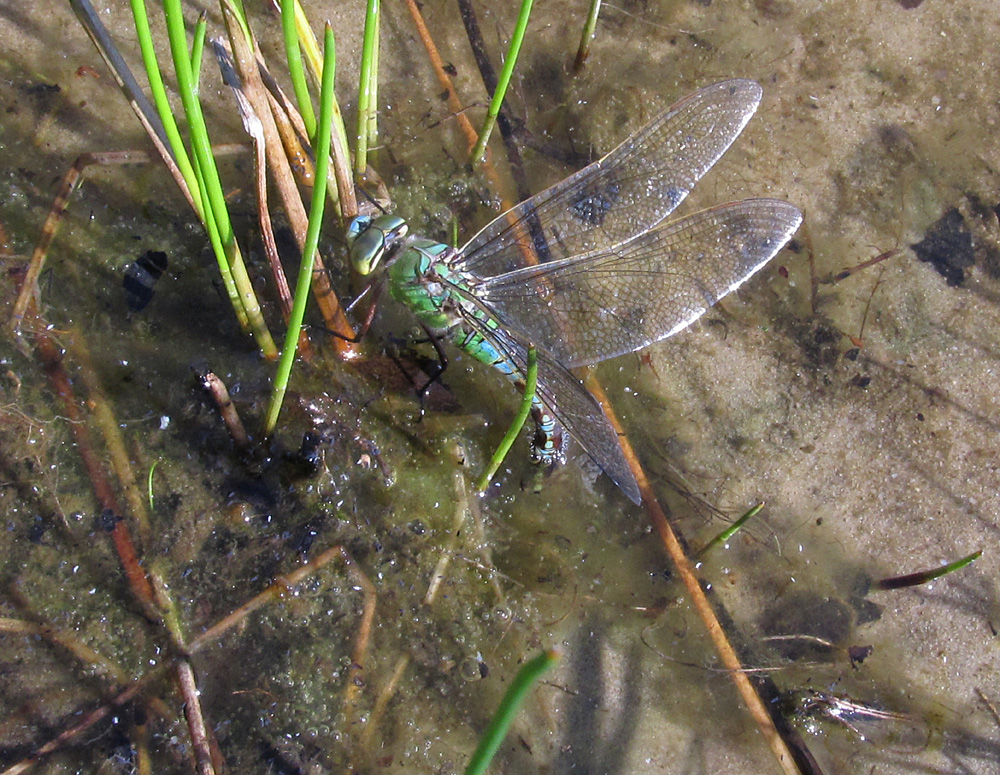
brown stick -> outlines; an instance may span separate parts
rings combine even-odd
[[[751,682],[723,629],[676,534],[669,523],[663,510],[657,500],[644,471],[604,391],[595,378],[589,378],[586,385],[599,401],[618,434],[623,451],[640,489],[643,505],[683,583],[690,599],[705,627],[716,651],[734,683],[748,710],[786,775],[800,775],[794,758],[775,726],[767,709]]]
[[[276,579],[270,586],[187,644],[186,649],[188,657],[213,643],[253,612],[285,593],[289,587],[300,583],[334,559],[341,558],[353,565],[353,561],[345,550],[339,545],[330,548],[286,576]],[[180,657],[176,657],[151,670],[114,697],[111,701],[87,714],[76,724],[66,729],[26,758],[4,770],[0,771],[0,775],[21,775],[44,757],[58,750],[143,692],[173,669]],[[374,601],[366,601],[362,619],[363,625],[356,642],[353,658],[363,661],[374,613]],[[362,579],[370,585],[366,577],[355,567],[355,580],[360,584]]]
[[[11,320],[12,329],[18,331],[30,307],[39,308],[37,282],[44,266],[44,260],[53,241],[72,194],[79,183],[86,168],[94,164],[127,164],[148,162],[150,158],[147,153],[140,151],[124,151],[107,153],[84,153],[76,158],[62,179],[55,198],[43,225],[39,239],[35,247],[17,299],[14,304]]]
[[[308,215],[299,193],[287,158],[284,153],[282,142],[259,71],[256,43],[248,44],[241,27],[230,8],[224,2],[223,10],[235,62],[243,82],[244,91],[261,121],[264,133],[267,161],[300,251],[305,248],[305,237],[308,225]],[[313,292],[327,327],[340,334],[334,338],[334,346],[341,358],[350,359],[358,356],[353,329],[330,283],[319,252],[316,252],[313,277]]]
[[[235,445],[239,450],[244,451],[250,447],[250,440],[237,410],[232,401],[225,383],[213,372],[209,371],[202,376],[202,383],[211,396]]]
[[[196,764],[199,775],[215,775],[210,747],[201,706],[199,693],[193,669],[189,661],[181,659],[177,666],[177,677],[184,699],[184,713],[188,723],[189,732],[195,756]]]
[[[167,671],[163,668],[152,671],[141,679],[137,680],[108,703],[87,714],[76,724],[66,729],[54,738],[40,747],[28,757],[2,771],[0,775],[21,775],[29,770],[44,757],[57,751],[78,736],[136,697],[152,683]]]
[[[79,369],[81,380],[87,392],[88,406],[107,449],[109,462],[121,488],[128,509],[128,513],[138,531],[140,546],[149,546],[151,539],[151,526],[146,502],[141,495],[133,470],[132,462],[122,437],[121,428],[107,399],[93,364],[85,336],[76,328],[71,331],[73,345],[73,353]]]
[[[110,534],[120,562],[132,591],[147,617],[154,621],[159,619],[151,585],[141,566],[126,522],[120,518],[121,512],[115,493],[94,450],[87,424],[81,413],[69,379],[62,366],[62,356],[54,342],[45,332],[44,327],[39,326],[35,333],[35,340],[44,370],[56,395],[60,398],[82,461],[88,473],[94,493],[103,512],[114,523],[106,526]]]
[[[342,551],[343,560],[351,577],[362,590],[363,598],[363,608],[361,621],[359,625],[352,654],[352,663],[346,672],[347,678],[343,703],[345,712],[354,710],[360,690],[364,685],[362,677],[376,609],[377,593],[374,586],[346,551]]]

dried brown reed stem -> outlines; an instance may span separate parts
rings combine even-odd
[[[308,226],[308,215],[296,185],[295,175],[289,162],[260,71],[260,53],[255,40],[247,41],[235,13],[224,3],[223,10],[236,67],[242,81],[244,92],[261,122],[267,162],[289,221],[290,227],[300,251],[304,250],[306,233]],[[321,257],[317,251],[314,265],[312,289],[326,326],[339,335],[333,337],[333,345],[342,359],[350,359],[358,356],[355,333],[331,285]],[[341,193],[342,207],[347,208]],[[353,187],[349,193],[353,200]]]
[[[70,380],[63,367],[62,353],[54,341],[45,331],[43,326],[37,326],[34,335],[36,345],[43,368],[55,393],[59,397],[79,454],[89,477],[94,494],[106,518],[106,529],[109,533],[130,588],[144,613],[152,621],[157,621],[159,617],[150,583],[139,562],[137,552],[126,521],[120,517],[121,512],[116,495],[97,454],[93,446],[88,425],[81,411]]]
[[[202,375],[202,382],[209,394],[212,398],[233,441],[237,448],[246,451],[250,445],[250,440],[237,410],[232,401],[225,383],[213,372],[209,371]]]
[[[751,682],[714,611],[684,550],[655,495],[647,477],[603,389],[595,378],[588,378],[587,387],[598,399],[619,436],[624,453],[639,486],[643,504],[650,519],[687,592],[693,606],[703,623],[723,665],[727,670],[754,721],[786,775],[798,775],[799,771],[792,754],[773,722],[770,713]]]
[[[11,325],[15,332],[19,331],[29,308],[40,309],[40,302],[37,283],[43,269],[45,260],[73,192],[79,184],[86,168],[93,165],[145,163],[150,160],[149,154],[141,151],[122,151],[107,153],[84,153],[76,158],[64,176],[57,190],[56,196],[43,225],[38,242],[36,244],[12,312]]]

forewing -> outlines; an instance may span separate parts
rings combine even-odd
[[[610,249],[659,224],[686,196],[694,185],[731,145],[755,111],[763,94],[760,85],[753,81],[738,79],[718,83],[697,91],[666,110],[606,156],[542,192],[522,202],[484,227],[461,251],[463,257],[455,266],[484,278],[536,264],[594,251]]]
[[[751,199],[710,208],[664,225],[615,248],[516,271],[476,283],[475,296],[502,324],[569,367],[598,362],[645,346],[682,330],[703,314],[711,305],[747,280],[773,257],[801,224],[801,212],[782,200]]]
[[[615,430],[601,408],[600,404],[574,375],[545,350],[537,347],[538,363],[536,397],[607,475],[636,504],[642,502],[638,486],[624,455]],[[515,367],[523,380],[527,369],[527,344],[503,331],[486,326],[473,315],[463,313],[463,322],[489,340]]]

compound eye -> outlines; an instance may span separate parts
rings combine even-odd
[[[373,227],[383,232],[387,243],[393,240],[402,238],[407,234],[408,228],[406,223],[402,218],[392,215],[383,215],[376,218],[372,223]]]
[[[372,217],[367,215],[363,215],[353,218],[347,228],[346,237],[348,245],[352,246],[360,235],[369,230],[372,225],[373,221]]]
[[[349,228],[348,237],[351,247],[350,255],[352,263],[356,271],[362,276],[368,276],[374,271],[385,253],[385,235],[379,228],[367,228],[352,237]]]

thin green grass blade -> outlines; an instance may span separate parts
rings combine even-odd
[[[332,28],[327,24],[324,39],[324,66],[321,84],[319,122],[315,144],[316,172],[306,238],[288,328],[275,379],[275,383],[265,428],[266,435],[271,435],[275,428],[294,361],[309,293],[324,211],[332,129],[334,96],[333,39]]]
[[[753,507],[731,525],[710,540],[702,549],[697,552],[696,557],[701,557],[713,548],[727,541],[749,520],[758,514],[763,508],[765,504],[762,501]]]
[[[196,169],[189,156],[172,111],[159,67],[145,6],[143,0],[132,0],[132,8],[134,25],[150,87],[157,110],[169,142],[169,147],[193,199],[192,203],[198,216],[207,232],[215,254],[226,291],[241,327],[248,330],[250,322],[241,302],[205,190],[203,177],[200,168]],[[192,52],[192,62],[200,63],[200,55],[196,61]]]
[[[155,461],[150,467],[147,478],[147,495],[149,507],[151,512],[155,510],[154,481],[154,476],[156,468],[158,467],[159,461]]]
[[[299,0],[293,0],[294,4],[295,21],[298,32],[298,40],[310,70],[316,82],[320,82],[325,52],[320,51],[319,43],[314,34]]]
[[[378,98],[380,63],[380,10],[376,22],[376,33],[373,39],[372,66],[372,75],[370,83],[370,89],[369,120],[366,126],[368,147],[370,153],[378,144]]]
[[[980,550],[955,561],[934,569],[883,579],[873,584],[873,588],[880,590],[889,590],[924,584],[960,569],[972,563],[981,556],[982,551]]]
[[[203,59],[204,44],[207,32],[207,13],[203,10],[199,17],[194,30],[191,49],[191,65],[195,92],[200,94],[200,83],[201,67]]]
[[[202,198],[201,203],[202,209],[205,214],[202,220],[203,226],[207,232],[220,273],[225,291],[240,325],[243,330],[248,330],[250,326],[249,318],[240,299],[240,295],[215,219],[203,182],[203,174],[199,167],[195,172]]]
[[[527,353],[527,371],[523,398],[518,413],[476,485],[477,492],[484,493],[491,480],[503,462],[517,438],[531,410],[537,386],[537,350],[532,346]]]
[[[548,649],[524,664],[508,689],[482,738],[465,771],[465,775],[483,775],[506,736],[519,708],[537,680],[557,663],[561,657],[561,653],[556,649]]]
[[[281,14],[283,34],[286,52],[286,59],[289,75],[292,81],[298,109],[309,137],[314,138],[316,133],[317,123],[303,65],[298,30],[296,23],[296,5],[295,0],[281,0]]]
[[[499,76],[497,88],[492,98],[485,121],[480,131],[477,143],[471,155],[471,160],[474,165],[480,163],[485,153],[485,149],[508,88],[524,37],[531,11],[533,0],[522,0],[520,11],[501,74]]]
[[[377,121],[376,110],[377,88],[373,82],[377,80],[378,44],[380,21],[380,0],[368,0],[365,23],[359,87],[355,165],[355,172],[358,177],[363,177],[368,164],[368,152],[372,138],[377,135]]]

